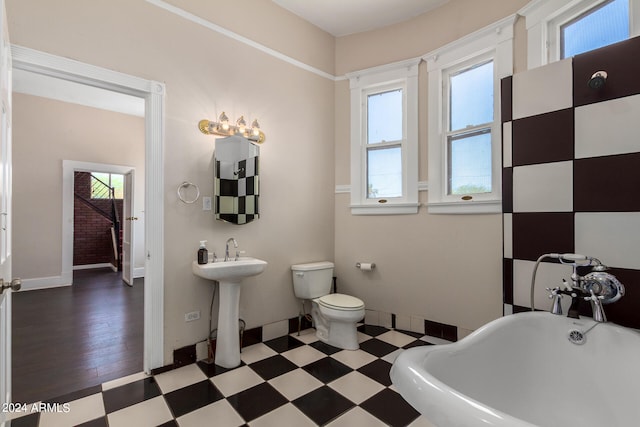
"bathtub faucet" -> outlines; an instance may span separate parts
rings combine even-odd
[[[579,255],[574,255],[575,259],[560,257],[560,264],[572,264],[573,271],[571,277],[573,283],[572,290],[576,293],[572,293],[572,303],[567,317],[575,318],[579,318],[579,302],[582,300],[589,301],[592,309],[592,316],[595,322],[606,322],[607,318],[604,311],[603,304],[611,303],[620,299],[625,293],[625,287],[611,274],[607,273],[608,267],[603,264],[597,258]],[[578,266],[592,266],[592,271],[584,276],[580,276],[577,271]]]
[[[552,314],[562,315],[561,299],[563,295],[571,296],[572,300],[568,312],[567,317],[577,319],[579,319],[579,305],[581,301],[588,301],[591,303],[593,319],[597,322],[605,322],[607,321],[603,306],[603,300],[606,298],[602,295],[596,295],[592,286],[588,291],[581,286],[569,286],[567,282],[563,279],[563,288],[546,288],[550,293],[549,297],[553,299],[553,305],[551,311]]]
[[[572,266],[571,285],[564,279],[562,286],[551,289],[547,288],[550,293],[549,298],[553,299],[552,314],[562,315],[561,299],[563,295],[569,295],[572,299],[568,313],[568,317],[579,319],[579,305],[581,301],[589,301],[591,306],[593,319],[597,322],[606,322],[607,320],[604,310],[603,305],[618,301],[625,293],[625,287],[618,281],[616,277],[605,271],[609,269],[596,258],[577,254],[553,254],[544,254],[537,260],[533,270],[531,286],[531,307],[534,311],[534,291],[536,271],[539,264],[545,258],[557,259],[562,264]],[[578,273],[578,267],[591,267],[592,271],[583,276]]]
[[[588,292],[581,288],[575,287],[572,290],[556,288],[552,289],[546,288],[551,291],[550,298],[555,298],[551,313],[562,315],[562,309],[560,303],[561,295],[568,295],[572,297],[572,301],[568,313],[567,317],[577,319],[579,319],[579,305],[581,301],[589,301],[591,304],[593,320],[597,322],[606,322],[607,320],[603,306],[604,295],[597,295],[592,288]]]

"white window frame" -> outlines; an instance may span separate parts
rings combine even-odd
[[[498,213],[502,212],[501,195],[502,179],[501,150],[500,79],[513,74],[513,28],[515,20],[515,15],[506,18],[428,54],[423,57],[427,61],[428,79],[428,171],[429,178],[428,212],[438,214],[461,214]],[[448,103],[447,97],[449,75],[477,63],[485,62],[493,59],[494,75],[494,119],[491,126],[492,144],[492,193],[471,194],[471,198],[448,194],[448,166],[447,149]]]
[[[419,205],[418,198],[418,68],[421,58],[408,60],[347,74],[350,81],[351,105],[351,213],[355,215],[371,215],[414,214],[418,212]],[[400,144],[402,152],[402,197],[368,198],[367,181],[367,96],[400,88],[403,90],[403,138]]]
[[[563,25],[607,1],[608,0],[534,0],[517,13],[526,18],[528,52],[527,63],[528,70],[560,60],[560,30]],[[629,27],[630,37],[640,36],[640,0],[629,0]]]

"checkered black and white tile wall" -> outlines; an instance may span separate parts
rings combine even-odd
[[[529,308],[531,275],[536,259],[544,253],[579,253],[596,257],[611,268],[611,272],[626,286],[627,294],[619,301],[604,308],[610,321],[640,329],[640,59],[640,37],[626,41],[508,77],[501,81],[503,144],[503,216],[504,222],[503,299],[506,314]],[[555,286],[571,274],[570,267],[545,261],[539,269],[536,284],[535,307],[547,310],[551,307],[544,287]],[[607,71],[608,78],[604,87],[598,90],[589,88],[587,83],[592,74],[601,70]],[[591,315],[589,306],[585,303],[583,313]]]
[[[252,221],[259,216],[258,204],[259,196],[259,157],[255,156],[233,163],[216,160],[215,194],[216,218],[237,224],[244,224]]]

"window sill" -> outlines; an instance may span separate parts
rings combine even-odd
[[[394,204],[366,205],[350,205],[352,215],[400,215],[417,214],[419,209],[420,203],[398,203]]]
[[[428,213],[433,214],[487,214],[502,213],[502,200],[472,201],[440,202],[432,202],[428,203]]]

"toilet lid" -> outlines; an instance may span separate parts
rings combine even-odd
[[[341,310],[355,310],[360,309],[364,307],[363,301],[355,297],[347,295],[335,293],[323,296],[319,298],[319,304],[329,308]]]

